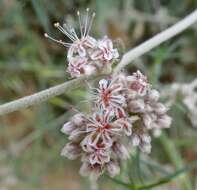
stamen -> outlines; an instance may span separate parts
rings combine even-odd
[[[89,25],[87,32],[86,36],[87,35],[88,35],[91,29],[92,25],[94,19],[96,14],[95,15],[95,11],[92,15]]]
[[[78,10],[77,13],[80,27],[81,39],[83,35],[82,29],[83,31],[82,25],[80,12]]]
[[[63,23],[63,27],[68,31],[66,32],[70,34],[70,36],[72,36],[74,40],[73,41],[79,40],[79,39],[75,31],[75,29],[70,26],[69,26],[65,23],[64,25]]]
[[[57,29],[58,27],[58,31],[59,30],[69,38],[73,41],[76,41],[76,38],[73,36],[67,31],[58,23],[55,23],[54,25]]]
[[[47,33],[44,33],[44,35],[47,39],[49,37]]]
[[[63,40],[58,40],[54,38],[53,38],[46,33],[43,35],[47,38],[48,38],[53,41],[62,45],[66,47],[70,47],[71,45],[71,43],[67,43],[62,41]]]
[[[86,11],[87,12],[85,22],[84,35],[83,34],[84,38],[86,35],[88,23],[89,17],[89,8],[87,8]]]
[[[73,36],[78,40],[79,40],[79,39],[74,28],[70,28],[70,31]]]

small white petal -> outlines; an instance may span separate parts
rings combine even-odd
[[[112,148],[113,148],[114,152],[116,153],[118,157],[124,160],[128,159],[129,158],[129,154],[127,148],[122,144],[117,142],[117,143],[114,144]]]
[[[142,152],[149,154],[151,151],[151,145],[149,144],[145,144],[141,146],[140,145],[140,149],[142,150]]]
[[[131,112],[137,112],[135,113],[140,112],[144,111],[145,105],[144,104],[144,100],[140,99],[136,100],[133,100],[129,102],[129,108]]]
[[[96,67],[89,65],[85,65],[83,69],[84,69],[84,71],[85,75],[89,76],[95,74],[96,72]]]
[[[73,143],[69,143],[62,149],[61,154],[61,156],[65,156],[71,160],[73,160],[80,156],[81,152],[81,148],[77,145]]]
[[[140,140],[138,136],[137,135],[133,135],[131,141],[132,139],[132,145],[134,146],[138,146],[140,144]]]
[[[154,126],[150,125],[152,124],[152,119],[150,115],[148,114],[144,114],[143,116],[143,120],[144,124],[147,129],[150,129]]]
[[[153,130],[153,133],[154,137],[159,137],[161,135],[162,131],[161,130],[156,128],[156,129]]]
[[[160,96],[160,94],[157,90],[153,89],[148,92],[148,96],[151,101],[158,101],[158,100]]]
[[[81,167],[79,172],[80,174],[81,175],[85,177],[85,176],[89,176],[91,172],[91,165],[89,163],[85,162],[84,162]]]
[[[151,141],[151,137],[149,135],[145,134],[141,135],[141,137],[143,141],[144,142],[149,144]]]
[[[62,133],[70,135],[68,134],[72,134],[70,133],[76,128],[74,124],[72,123],[74,122],[68,122],[64,124],[61,130]]]
[[[159,113],[157,114],[162,114],[166,113],[167,109],[164,104],[160,103],[156,103],[154,106],[155,112]]]
[[[166,128],[170,127],[172,121],[171,117],[170,117],[167,115],[163,115],[159,117],[157,121],[157,124],[161,127]]]
[[[108,81],[104,79],[101,79],[99,82],[99,87],[102,89],[106,89],[108,85]]]
[[[106,168],[108,173],[110,177],[114,177],[120,173],[120,168],[118,164],[119,163],[113,162],[115,161],[110,161],[110,162],[106,164]]]
[[[78,114],[77,114],[72,117],[72,121],[75,125],[80,126],[83,124],[84,120],[84,115],[80,113]]]
[[[84,131],[80,131],[82,130],[78,128],[73,131],[72,132],[69,137],[68,139],[71,141],[77,142],[78,141],[82,138],[83,138],[84,134]]]

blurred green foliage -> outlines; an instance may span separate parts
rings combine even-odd
[[[197,7],[197,0],[191,0],[115,0],[61,0],[57,1],[45,0],[0,0],[0,104],[38,91],[71,79],[66,72],[66,49],[49,41],[43,35],[45,31],[62,39],[64,37],[53,28],[53,23],[57,21],[63,22],[69,20],[77,27],[76,11],[79,10],[83,12],[87,6],[96,12],[96,18],[92,30],[92,35],[99,37],[107,34],[115,40],[121,39],[126,50],[131,48],[156,34],[172,24],[168,19],[165,14],[178,20],[188,14]],[[58,155],[61,149],[67,141],[66,137],[59,132],[60,127],[73,113],[73,107],[79,110],[88,111],[90,105],[86,100],[88,94],[86,87],[82,87],[52,99],[48,102],[19,112],[10,114],[0,118],[0,188],[21,190],[25,189],[62,190],[66,188],[71,190],[90,189],[88,180],[81,178],[78,174],[79,162],[72,162]],[[197,158],[196,146],[196,129],[192,128],[185,114],[175,106],[170,112],[173,119],[173,124],[171,129],[167,131],[169,135],[153,141],[153,151],[148,159],[143,160],[141,156],[136,152],[131,160],[127,163],[123,163],[123,173],[115,179],[115,183],[104,176],[99,182],[101,189],[136,189],[135,184],[145,185],[140,188],[145,189],[147,181],[154,182],[169,174],[166,170],[165,165],[185,173],[184,163],[189,163]],[[127,67],[128,73],[132,72],[138,68],[147,74],[154,86],[161,90],[163,86],[177,81],[182,82],[190,81],[197,76],[197,27],[193,27],[135,61]],[[162,189],[192,189],[196,177],[194,172],[189,175],[179,178]],[[137,10],[142,17],[134,17],[133,10]],[[164,15],[158,23],[157,17],[160,13]],[[125,184],[115,185],[126,180],[131,186]],[[147,19],[151,16],[151,20]]]

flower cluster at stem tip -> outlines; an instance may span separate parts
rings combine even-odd
[[[115,78],[109,80],[103,79],[99,81],[99,85],[97,89],[96,101],[94,103],[92,115],[78,113],[71,118],[71,120],[64,125],[61,131],[69,136],[69,141],[62,150],[61,154],[71,159],[81,158],[82,164],[80,170],[80,174],[84,176],[92,175],[98,178],[105,170],[112,178],[120,172],[120,161],[128,159],[131,152],[134,147],[138,147],[143,153],[150,153],[151,149],[151,134],[158,136],[163,128],[168,128],[171,123],[171,119],[167,114],[167,109],[163,104],[159,102],[159,92],[151,87],[146,78],[139,70],[130,76],[127,76],[122,73]]]
[[[62,127],[61,131],[69,136],[69,141],[62,150],[61,155],[66,157],[72,160],[80,158],[82,163],[80,170],[80,174],[84,176],[93,176],[97,178],[106,171],[109,176],[113,177],[119,174],[121,160],[127,160],[130,156],[132,150],[135,146],[145,153],[150,153],[151,149],[151,135],[158,136],[163,128],[168,128],[171,124],[171,118],[167,114],[168,109],[159,100],[160,95],[158,91],[152,88],[147,79],[139,70],[127,77],[124,73],[120,73],[113,77],[100,80],[97,89],[93,109],[91,114],[77,113]],[[103,39],[97,40],[90,36],[89,33],[95,13],[89,16],[89,8],[83,23],[79,11],[78,14],[81,35],[78,37],[74,29],[66,25],[62,27],[58,22],[54,25],[63,33],[72,40],[72,43],[66,43],[61,40],[57,40],[45,34],[46,37],[67,47],[68,47],[68,71],[72,77],[78,77],[82,75],[91,75],[100,71],[104,71],[112,66],[113,62],[118,59],[119,55],[118,51],[113,46],[112,40],[105,36]]]
[[[67,56],[68,66],[67,72],[73,77],[79,77],[83,75],[89,76],[93,74],[111,69],[113,62],[117,60],[119,56],[117,49],[113,47],[113,43],[111,39],[105,36],[101,39],[97,40],[89,35],[93,20],[96,14],[94,13],[90,15],[88,7],[86,13],[83,20],[79,10],[77,13],[79,22],[80,30],[80,35],[78,36],[74,28],[71,27],[66,24],[65,23],[62,27],[59,23],[55,23],[54,26],[71,40],[71,43],[68,43],[61,40],[58,40],[52,37],[45,33],[45,37],[46,37],[68,48],[68,52]]]

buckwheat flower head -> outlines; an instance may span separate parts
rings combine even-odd
[[[91,116],[80,114],[75,115],[71,120],[64,125],[61,131],[64,133],[69,135],[69,141],[62,150],[61,155],[65,156],[72,160],[81,157],[81,160],[83,163],[80,170],[80,173],[85,176],[88,175],[92,175],[98,178],[104,171],[108,172],[111,177],[117,175],[120,169],[119,168],[118,160],[123,159],[128,159],[129,154],[125,145],[121,142],[120,137],[124,135],[126,130],[127,131],[131,130],[132,124],[139,118],[131,118],[133,119],[130,124],[129,121],[124,118],[118,118],[109,110],[99,110]]]
[[[145,153],[150,153],[151,149],[151,134],[159,134],[163,128],[168,128],[171,123],[171,119],[167,114],[168,109],[159,101],[159,92],[151,87],[146,76],[145,76],[139,71],[138,71],[129,77],[121,74],[111,79],[103,79],[99,81],[96,100],[94,103],[92,113],[88,115],[84,114],[77,114],[70,119],[63,127],[61,131],[69,136],[69,141],[63,149],[61,154],[72,160],[81,157],[82,165],[80,169],[80,174],[84,176],[92,175],[97,178],[106,171],[112,178],[120,172],[120,160],[127,160],[130,156],[131,150],[136,147]]]
[[[76,30],[72,27],[64,23],[62,27],[58,22],[53,25],[66,36],[70,39],[71,42],[65,42],[62,40],[58,40],[52,37],[47,34],[45,36],[53,41],[58,43],[68,48],[67,59],[68,63],[68,67],[67,72],[73,77],[78,77],[84,75],[92,75],[98,72],[106,71],[111,68],[112,64],[119,56],[117,49],[113,48],[113,44],[111,39],[106,36],[101,40],[97,40],[89,35],[95,15],[95,13],[91,14],[89,12],[89,8],[87,8],[85,16],[81,16],[80,11],[77,12],[79,24],[80,31],[80,35],[77,34]]]

